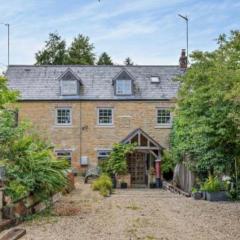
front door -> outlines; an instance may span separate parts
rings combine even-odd
[[[130,153],[127,159],[128,161],[128,172],[130,173],[131,177],[131,184],[140,185],[145,185],[146,183],[145,176],[146,178],[146,168],[145,153],[141,152],[135,152],[131,154]]]

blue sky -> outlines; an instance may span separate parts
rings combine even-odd
[[[100,4],[97,0],[9,0],[0,0],[0,22],[6,22],[11,24],[11,64],[34,64],[34,53],[43,47],[44,42],[48,37],[48,33],[57,31],[69,44],[74,36],[81,33],[90,37],[91,41],[95,46],[95,53],[98,55],[104,51],[108,52],[112,57],[115,63],[121,64],[126,57],[130,56],[136,64],[177,64],[181,48],[185,48],[185,24],[183,20],[178,17],[178,13],[189,16],[190,20],[189,27],[189,50],[213,50],[216,46],[215,38],[221,33],[227,33],[232,29],[238,29],[240,21],[240,1],[236,0],[101,0]],[[0,27],[0,68],[7,64],[7,29],[2,24]]]

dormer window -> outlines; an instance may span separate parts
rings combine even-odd
[[[60,81],[60,85],[61,95],[64,96],[74,96],[79,95],[79,90],[81,83],[81,81],[79,77],[69,68],[61,75],[59,79]]]
[[[115,95],[120,95],[125,96],[134,94],[133,93],[133,78],[127,70],[123,70],[113,79],[113,83],[115,88]]]
[[[120,79],[116,80],[116,95],[132,95],[132,80],[123,80]]]
[[[78,95],[78,84],[77,80],[62,80],[61,83],[61,95],[66,95],[70,96],[74,95]]]

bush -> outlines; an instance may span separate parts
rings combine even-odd
[[[213,192],[218,192],[222,190],[223,186],[222,182],[216,177],[210,176],[209,176],[207,180],[206,180],[201,188],[202,191]]]
[[[94,181],[93,181],[92,185],[92,189],[96,191],[99,191],[101,195],[105,197],[110,195],[112,192],[112,186],[113,188],[111,178],[107,175],[106,174],[102,174],[99,178]]]
[[[70,167],[69,166],[66,160],[59,160],[54,156],[52,146],[38,136],[38,135],[28,124],[20,124],[16,126],[13,114],[6,110],[0,112],[0,159],[1,165],[4,165],[6,170],[5,194],[9,196],[14,201],[15,201],[29,194],[37,195],[40,199],[48,199],[49,196],[54,193],[62,190],[67,184],[66,170]]]

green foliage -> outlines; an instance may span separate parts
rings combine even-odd
[[[28,191],[27,187],[22,184],[22,183],[17,180],[14,180],[10,181],[7,185],[5,189],[5,193],[8,197],[9,195],[13,201],[20,199],[27,196],[28,195]]]
[[[103,52],[99,57],[97,64],[98,65],[113,65],[113,63],[111,57],[105,52]]]
[[[28,124],[22,123],[16,126],[15,117],[13,112],[2,108],[0,111],[0,164],[5,166],[6,170],[6,180],[5,187],[6,185],[5,193],[14,201],[24,196],[28,193],[32,193],[42,198],[46,199],[51,194],[64,188],[67,184],[67,179],[65,170],[68,168],[68,163],[64,160],[58,160],[54,157],[51,145],[50,145],[41,139]],[[0,85],[0,92],[7,97],[2,98],[2,106],[6,106],[9,101],[13,101],[15,99],[16,93],[9,91],[6,86],[6,80],[5,83]]]
[[[218,192],[222,190],[223,186],[222,182],[217,178],[219,177],[214,177],[210,175],[206,181],[204,182],[202,187],[201,188],[202,191],[213,192]]]
[[[207,176],[208,172],[217,174],[219,173],[230,172],[232,176],[235,171],[234,163],[235,159],[240,155],[240,101],[239,95],[240,77],[240,33],[237,31],[233,31],[228,39],[225,35],[219,37],[218,43],[219,45],[218,49],[212,52],[205,52],[195,51],[191,56],[193,62],[191,66],[183,76],[179,78],[180,84],[180,88],[176,113],[171,136],[172,154],[176,162],[180,162],[185,161],[189,168],[196,172],[198,175]]]
[[[62,37],[57,33],[51,33],[49,34],[49,38],[46,42],[45,40],[45,46],[42,50],[37,52],[35,56],[36,58],[36,65],[48,64],[53,65],[60,65],[65,64],[66,60],[66,42],[60,38]]]
[[[175,164],[174,161],[170,152],[166,150],[164,150],[163,155],[161,166],[162,172],[164,173],[168,173],[169,171],[173,171],[174,169]]]
[[[131,153],[135,150],[135,144],[114,144],[113,149],[108,159],[104,161],[101,165],[102,171],[110,175],[110,176],[115,175],[123,175],[127,173],[127,155]]]
[[[108,175],[104,174],[102,174],[99,178],[94,181],[93,181],[92,185],[92,189],[96,191],[99,191],[101,195],[105,197],[109,196],[112,192],[112,183],[111,179]]]
[[[3,109],[5,105],[5,104],[15,102],[18,96],[18,92],[14,91],[10,91],[7,87],[7,79],[5,77],[1,76],[0,77],[0,109]]]
[[[68,50],[67,64],[76,64],[89,65],[93,65],[95,60],[95,54],[93,53],[94,45],[92,44],[90,44],[90,40],[89,37],[86,37],[81,34],[79,34],[73,41],[71,44],[70,48]]]
[[[127,57],[124,62],[125,65],[134,65],[134,63],[130,57]]]

